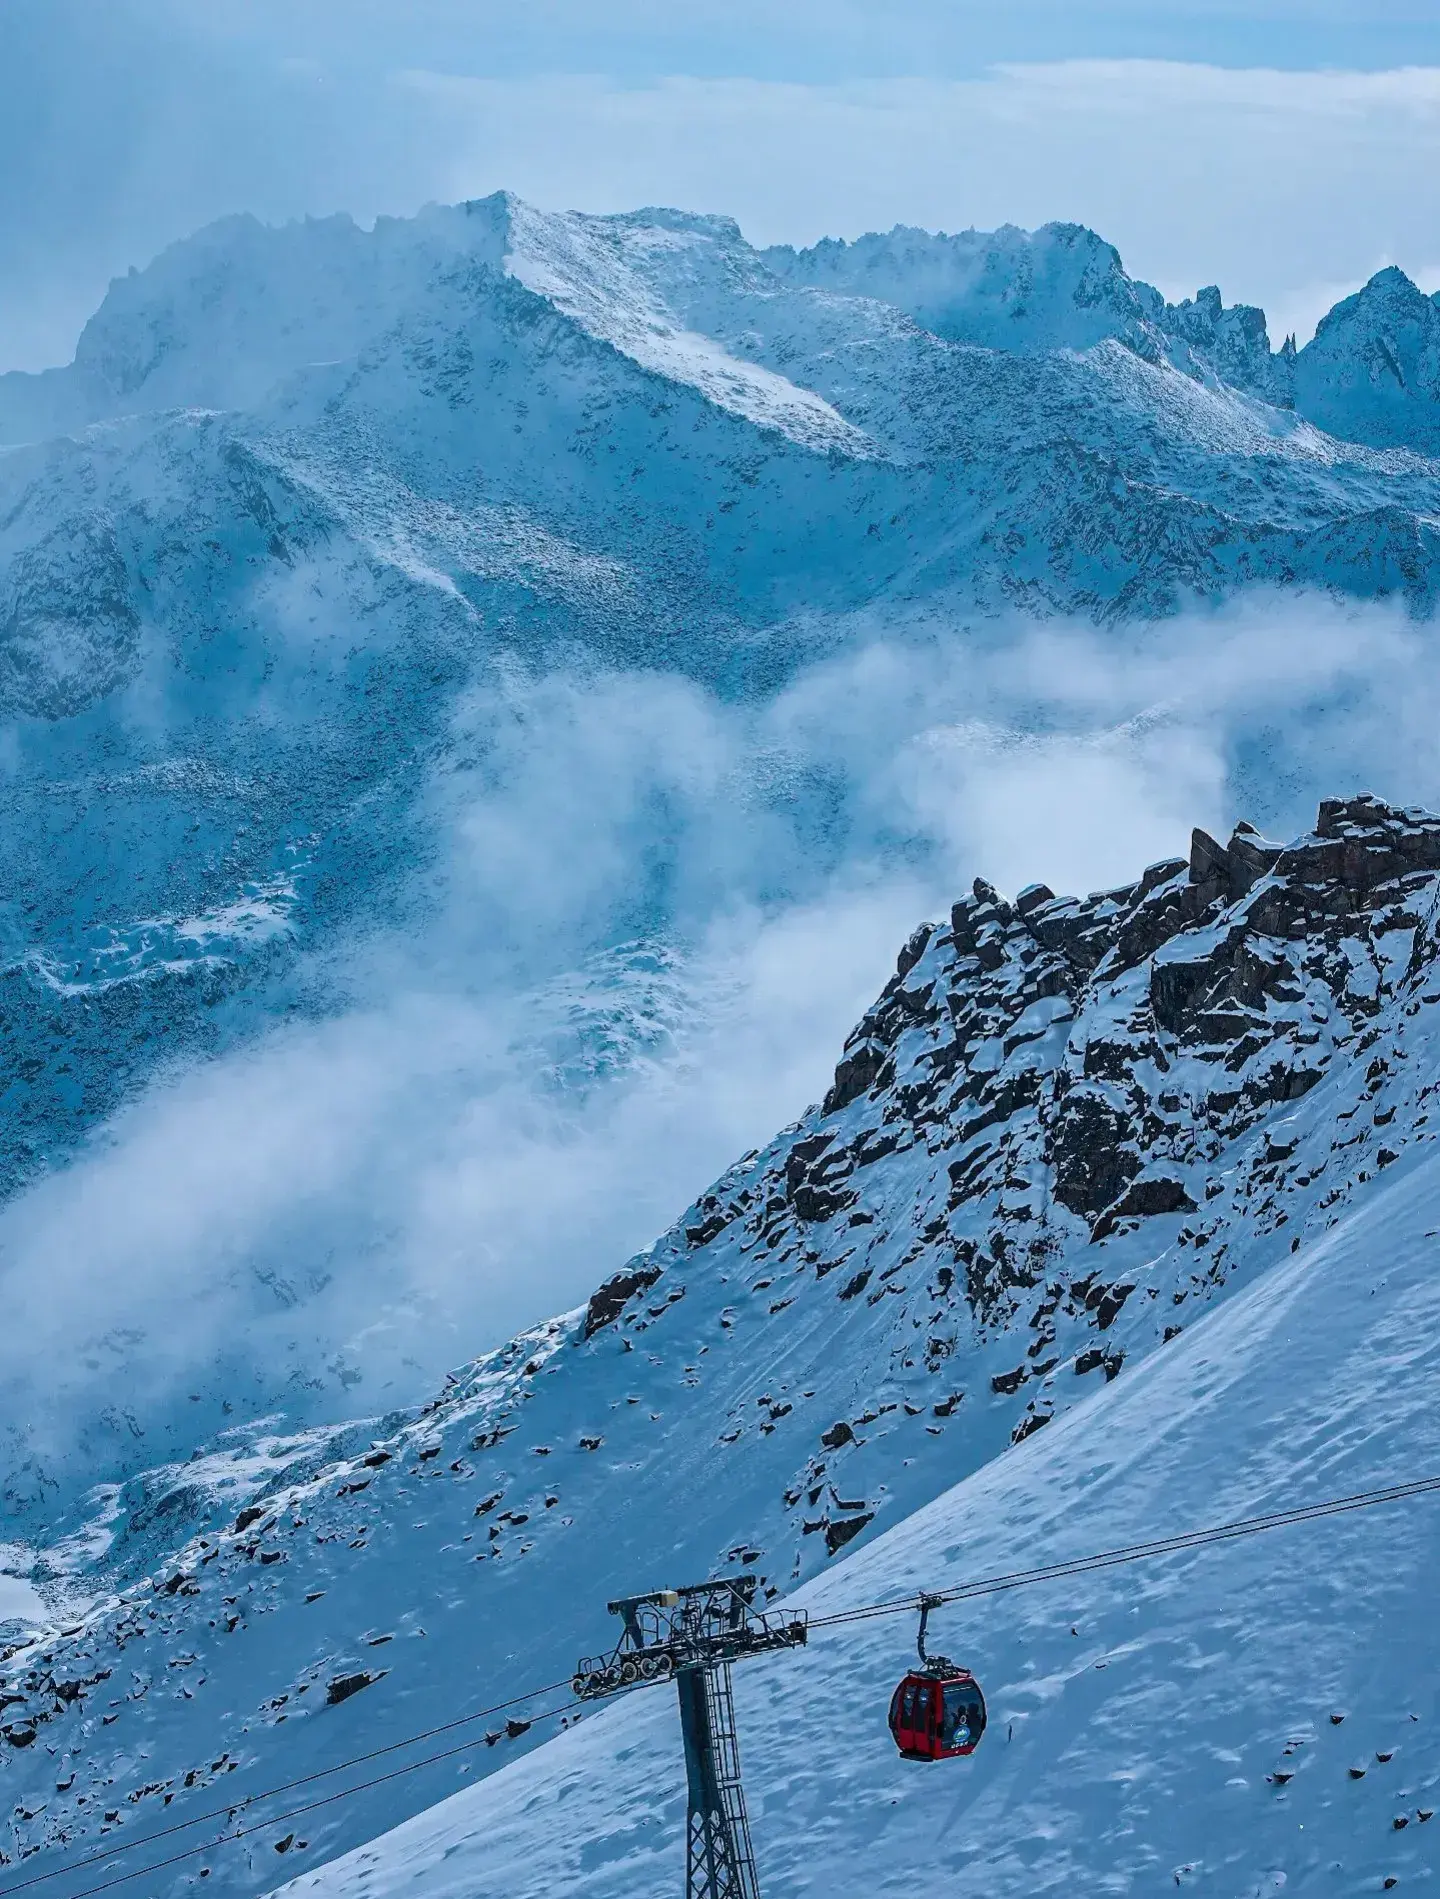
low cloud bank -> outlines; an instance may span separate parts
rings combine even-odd
[[[848,628],[845,652],[805,671],[766,704],[728,705],[671,676],[595,672],[512,678],[458,708],[450,760],[425,793],[425,821],[442,848],[411,896],[412,927],[346,946],[331,975],[350,1003],[326,1022],[279,1028],[247,1049],[155,1087],[72,1165],[0,1212],[0,1372],[10,1505],[22,1509],[131,1465],[177,1454],[218,1425],[279,1405],[298,1417],[372,1412],[422,1397],[450,1366],[546,1313],[572,1305],[666,1225],[741,1150],[760,1144],[822,1093],[846,1031],[886,978],[899,945],[922,916],[938,916],[976,873],[1010,890],[1037,879],[1082,892],[1130,878],[1149,861],[1186,850],[1192,823],[1221,831],[1241,815],[1280,835],[1309,826],[1316,797],[1366,787],[1407,802],[1440,802],[1430,634],[1388,616],[1290,600],[1118,636],[1067,626],[1007,630],[978,644],[934,627]]]

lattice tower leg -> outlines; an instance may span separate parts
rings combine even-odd
[[[741,1781],[730,1666],[722,1663],[707,1667],[683,1670],[676,1677],[686,1763],[688,1795],[686,1899],[760,1899]]]

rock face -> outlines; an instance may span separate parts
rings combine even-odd
[[[851,242],[825,240],[806,251],[777,246],[761,254],[768,268],[785,281],[874,299],[897,306],[930,332],[951,341],[1030,354],[1061,348],[1084,349],[1114,337],[1154,362],[1161,358],[1164,338],[1157,321],[1164,302],[1152,288],[1127,276],[1117,250],[1084,226],[1050,222],[1032,233],[1007,225],[994,232],[969,231],[949,236],[901,226],[884,235],[869,234]]]
[[[1294,360],[1294,396],[1296,409],[1327,431],[1380,447],[1408,446],[1430,455],[1440,452],[1440,303],[1424,294],[1399,268],[1389,267],[1376,274],[1359,292],[1338,304],[1319,324],[1314,338]]]
[[[587,1306],[583,1329],[584,1336],[588,1338],[616,1319],[635,1296],[653,1284],[660,1275],[657,1268],[642,1267],[616,1274],[593,1294]]]
[[[24,548],[11,565],[0,599],[0,716],[57,719],[72,716],[120,686],[132,673],[140,621],[131,592],[130,575],[111,520],[104,512],[63,517],[40,543]]]
[[[1240,825],[1226,846],[1197,830],[1189,859],[1157,863],[1133,885],[1076,901],[1034,887],[1011,904],[982,882],[952,910],[949,931],[930,933],[919,955],[908,949],[893,981],[850,1038],[819,1126],[801,1151],[836,1206],[877,1150],[945,1152],[949,1192],[931,1202],[953,1242],[973,1314],[1006,1322],[1071,1241],[1063,1213],[1089,1222],[1094,1242],[1161,1214],[1195,1213],[1212,1194],[1211,1164],[1224,1146],[1316,1086],[1339,1045],[1363,1033],[1397,967],[1411,975],[1435,950],[1414,903],[1433,900],[1440,861],[1440,821],[1365,797],[1322,804],[1315,833],[1285,848]],[[859,1103],[885,1103],[878,1125]],[[794,1149],[785,1176],[794,1205]]]
[[[1171,347],[1171,357],[1179,367],[1195,366],[1234,388],[1245,390],[1280,409],[1294,408],[1293,342],[1272,353],[1264,311],[1254,306],[1224,306],[1218,286],[1199,289],[1195,297],[1164,308],[1162,323]]]
[[[225,1803],[362,1751],[361,1731],[408,1733],[567,1670],[594,1639],[608,1597],[747,1564],[771,1597],[841,1557],[1158,1351],[1207,1306],[1323,1235],[1382,1172],[1409,1164],[1435,1137],[1440,1078],[1440,818],[1363,796],[1324,803],[1313,832],[1282,845],[1240,824],[1225,843],[1196,831],[1189,856],[1156,863],[1127,885],[1076,900],[1033,885],[1009,900],[983,882],[902,946],[894,975],[847,1042],[829,1098],[719,1180],[584,1306],[462,1369],[425,1409],[287,1441],[242,1432],[105,1500],[110,1547],[92,1577],[100,1604],[73,1629],[12,1651],[0,1679],[0,1764],[17,1804],[8,1856],[90,1843],[105,1810],[182,1822],[226,1780]],[[342,1803],[315,1815],[302,1852],[328,1857],[454,1788],[451,1768],[399,1778],[375,1804]],[[238,1854],[224,1862],[228,1890],[256,1891],[264,1879]],[[530,1743],[521,1706],[485,1761]]]

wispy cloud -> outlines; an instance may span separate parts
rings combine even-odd
[[[421,1395],[445,1368],[539,1315],[574,1303],[678,1213],[738,1152],[763,1140],[822,1093],[845,1032],[886,977],[900,941],[980,873],[1009,889],[1041,877],[1057,888],[1102,888],[1185,846],[1193,822],[1219,829],[1241,814],[1283,833],[1310,822],[1317,795],[1364,785],[1405,800],[1440,800],[1429,636],[1383,614],[1288,600],[1116,638],[1086,628],[1012,629],[984,646],[930,629],[848,627],[846,648],[764,705],[726,705],[670,677],[590,672],[521,680],[464,708],[455,743],[484,739],[484,770],[437,776],[425,807],[443,870],[414,900],[412,925],[352,947],[336,981],[353,1000],[329,1022],[278,1029],[256,1046],[152,1089],[91,1151],[0,1213],[1,1375],[12,1477],[31,1451],[76,1481],[182,1449],[226,1414],[279,1401],[310,1413],[379,1408]]]
[[[893,7],[791,5],[590,7],[568,0],[522,9],[458,0],[311,0],[193,8],[179,0],[7,0],[0,12],[0,369],[65,361],[108,280],[213,217],[244,209],[273,220],[345,209],[362,218],[507,187],[550,207],[614,210],[655,202],[733,213],[758,241],[805,241],[905,223],[950,229],[1063,218],[1088,223],[1119,246],[1129,267],[1175,295],[1218,281],[1227,297],[1265,304],[1276,332],[1309,328],[1331,298],[1391,260],[1416,273],[1439,269],[1438,30],[1417,6],[1262,4],[1182,10],[1106,0],[1074,6],[1039,0],[1003,7],[910,0]]]

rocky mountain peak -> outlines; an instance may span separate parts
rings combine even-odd
[[[1118,251],[1086,226],[1051,222],[1030,233],[1009,224],[993,232],[931,233],[899,225],[887,234],[870,234],[853,241],[826,240],[806,251],[777,246],[761,254],[771,270],[786,281],[873,298],[895,305],[931,332],[951,341],[1026,353],[1065,347],[1081,349],[1117,337],[1154,361],[1161,347],[1154,321],[1163,304],[1157,293],[1126,275]]]
[[[1170,343],[1170,355],[1179,367],[1199,370],[1282,408],[1293,408],[1293,393],[1284,355],[1272,353],[1264,311],[1255,306],[1237,305],[1226,308],[1217,285],[1200,289],[1194,298],[1164,306],[1163,326]]]
[[[1399,268],[1391,266],[1375,274],[1361,290],[1341,301],[1322,320],[1312,341],[1295,357],[1295,404],[1307,417],[1330,432],[1379,446],[1409,445],[1433,454],[1440,446],[1440,308]]]
[[[0,440],[39,439],[119,415],[198,407],[241,412],[270,403],[297,379],[318,383],[322,401],[349,365],[397,348],[464,356],[480,287],[509,278],[642,366],[822,453],[874,454],[861,413],[877,405],[854,369],[879,344],[903,357],[926,353],[899,321],[901,313],[931,338],[1031,359],[1119,344],[1143,359],[1299,413],[1347,439],[1434,451],[1437,305],[1392,267],[1332,311],[1305,352],[1271,351],[1263,312],[1245,304],[1226,308],[1215,285],[1176,305],[1126,272],[1117,250],[1089,228],[1070,223],[945,234],[905,227],[806,248],[752,249],[732,218],[656,207],[607,217],[542,212],[509,192],[456,205],[427,207],[414,218],[379,218],[368,232],[343,215],[271,228],[248,216],[222,219],[115,282],[81,337],[73,366],[37,377],[0,376]],[[905,387],[920,366],[907,363],[898,380]]]
[[[722,1247],[758,1248],[757,1259],[810,1261],[820,1275],[855,1261],[849,1284],[872,1300],[913,1260],[962,1269],[961,1288],[980,1331],[1006,1331],[1042,1282],[1110,1282],[1107,1254],[1126,1259],[1131,1292],[1142,1254],[1154,1288],[1189,1243],[1206,1247],[1213,1274],[1227,1254],[1254,1259],[1265,1221],[1233,1227],[1260,1180],[1273,1185],[1276,1143],[1293,1152],[1301,1140],[1258,1132],[1294,1120],[1297,1105],[1322,1084],[1344,1089],[1349,1065],[1380,1038],[1379,1019],[1434,987],[1440,819],[1363,794],[1322,804],[1314,832],[1282,845],[1242,821],[1224,844],[1196,829],[1188,857],[1161,860],[1128,885],[1071,899],[1034,884],[1009,901],[982,879],[953,906],[947,925],[922,925],[902,948],[893,978],[850,1036],[825,1101],[771,1149],[699,1201],[681,1230],[610,1283],[590,1309],[590,1331],[615,1322],[633,1299]],[[1191,1227],[1148,1230],[1150,1221],[1200,1214]],[[1370,1062],[1367,1077],[1389,1072],[1394,1054]],[[910,1192],[896,1199],[886,1182],[899,1174]],[[1327,1110],[1312,1117],[1328,1149]]]

